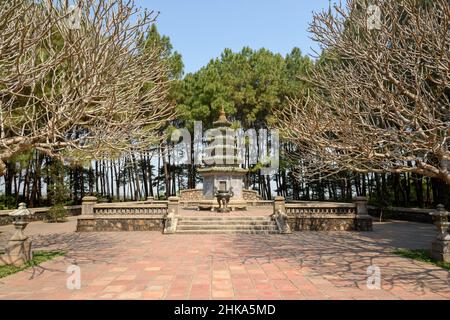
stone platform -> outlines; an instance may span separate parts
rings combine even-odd
[[[237,211],[231,211],[227,213],[212,211],[198,211],[200,210],[181,208],[179,211],[179,215],[182,217],[200,217],[198,216],[205,217],[269,217],[273,212],[273,207],[250,207],[244,211],[239,210]]]
[[[212,211],[216,210],[220,207],[219,206],[218,202],[214,199],[210,200],[198,200],[197,203],[198,209],[202,211]],[[232,211],[239,210],[247,210],[247,201],[245,200],[236,200],[232,199],[228,204],[228,206]]]
[[[272,201],[258,201],[247,206],[247,210],[234,210],[226,213],[220,213],[216,211],[190,209],[182,203],[178,197],[169,197],[168,201],[146,201],[122,203],[97,203],[95,198],[89,197],[83,200],[82,215],[78,217],[78,224],[77,231],[83,232],[104,231],[159,231],[169,234],[177,233],[178,220],[180,224],[180,230],[187,231],[195,229],[186,227],[197,223],[197,232],[202,225],[207,230],[215,229],[217,233],[221,228],[225,233],[241,231],[245,233],[262,233],[273,232],[273,220],[281,233],[292,231],[370,231],[372,227],[372,219],[367,213],[365,199],[356,199],[355,203],[317,202],[306,201],[286,202],[283,197],[277,197]],[[231,208],[236,209],[236,203],[231,202]],[[215,221],[211,221],[205,217],[213,217]],[[242,226],[238,228],[236,223],[241,222]],[[237,222],[235,217],[243,217]],[[194,218],[198,220],[188,222]]]
[[[197,211],[184,209],[179,212],[178,224],[176,233],[185,234],[274,234],[279,233],[276,223],[270,216],[272,212],[271,209],[251,209],[247,211],[234,211],[226,213],[213,212],[209,211]]]

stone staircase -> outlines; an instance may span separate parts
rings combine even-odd
[[[185,234],[278,234],[279,232],[276,223],[267,216],[237,216],[239,217],[226,216],[188,217],[184,216],[179,218],[176,230],[176,233]]]

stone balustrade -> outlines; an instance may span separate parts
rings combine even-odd
[[[286,203],[286,214],[289,215],[350,215],[355,216],[357,212],[356,211],[356,205],[349,203],[340,203],[308,202],[300,203]]]
[[[163,215],[167,214],[167,204],[159,204],[155,203],[149,204],[124,204],[95,204],[93,210],[93,214],[101,216],[106,215]]]
[[[90,196],[83,198],[82,213],[77,222],[77,231],[81,232],[92,231],[162,231],[170,208],[177,208],[179,204],[179,199],[175,197],[169,198],[169,201],[156,201],[148,198],[146,201],[132,202],[104,203],[97,203],[97,198]],[[178,214],[177,209],[174,214]]]
[[[286,203],[283,197],[275,197],[274,204],[274,214],[280,210],[286,213],[287,217],[287,222],[293,231],[313,230],[318,231],[348,231],[352,230],[365,231],[372,231],[372,219],[367,212],[367,199],[360,197],[356,198],[354,203],[317,202],[313,201],[294,201]]]

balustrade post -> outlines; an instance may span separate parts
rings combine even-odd
[[[284,213],[286,213],[285,204],[285,198],[282,196],[275,196],[274,201],[274,207],[273,213],[277,213],[278,211],[279,210]]]
[[[357,197],[353,200],[356,205],[356,230],[359,231],[372,231],[373,229],[372,222],[372,218],[368,213],[367,202],[367,198],[365,197]]]
[[[174,215],[178,215],[179,211],[179,202],[180,198],[175,196],[172,196],[168,198],[168,212],[169,212],[173,211]]]
[[[86,196],[82,198],[82,202],[81,215],[93,215],[94,213],[94,206],[97,202],[97,198],[93,196]]]

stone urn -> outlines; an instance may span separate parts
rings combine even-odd
[[[234,194],[231,187],[229,190],[217,190],[215,187],[214,194],[214,195],[217,199],[217,201],[219,205],[218,212],[229,212],[230,210],[231,209],[227,206],[230,200],[230,198],[234,196]]]

